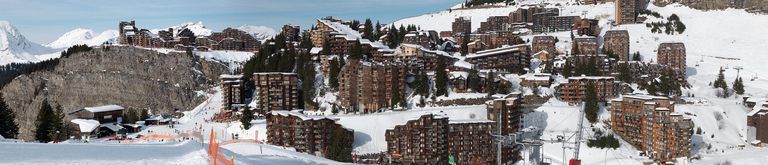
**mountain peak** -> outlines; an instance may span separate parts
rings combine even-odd
[[[116,30],[108,30],[103,32],[97,36],[94,36],[94,31],[90,29],[78,28],[65,33],[56,40],[46,45],[47,46],[53,48],[66,48],[75,45],[79,45],[83,44],[91,46],[101,45],[101,44],[106,42],[110,42],[114,43],[119,35]]]
[[[237,28],[236,29],[244,31],[249,34],[253,36],[256,39],[261,41],[274,37],[278,33],[276,30],[269,27],[264,26],[244,25]]]
[[[49,54],[57,51],[27,40],[10,22],[6,21],[0,21],[0,65],[16,62],[33,62],[43,60],[43,58],[49,58],[47,57],[41,57],[37,55]]]

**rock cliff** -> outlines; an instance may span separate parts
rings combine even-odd
[[[197,93],[210,88],[217,84],[219,75],[227,71],[226,66],[216,62],[208,61],[182,53],[159,53],[155,51],[131,47],[109,47],[108,49],[96,48],[87,52],[76,53],[61,60],[53,69],[40,71],[18,76],[1,90],[8,104],[17,114],[16,120],[20,127],[20,138],[27,140],[33,140],[36,118],[41,102],[46,99],[54,106],[61,105],[64,112],[71,112],[84,107],[114,104],[126,107],[143,108],[149,109],[154,112],[170,112],[175,109],[186,110],[190,109],[202,102],[205,98]]]

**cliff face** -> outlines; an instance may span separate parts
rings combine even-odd
[[[768,12],[768,0],[654,0],[653,3],[657,6],[665,6],[672,3],[679,3],[690,7],[695,9],[704,10],[720,10],[728,8],[745,9],[751,12]]]
[[[227,72],[226,66],[216,62],[208,61],[182,53],[174,53],[164,54],[149,50],[127,47],[111,47],[107,49],[97,48],[91,51],[74,54],[67,58],[62,58],[57,66],[50,71],[40,71],[18,76],[1,90],[8,104],[17,114],[16,120],[20,127],[20,138],[27,140],[33,140],[36,116],[43,100],[48,99],[52,106],[61,105],[65,113],[71,112],[84,107],[117,104],[125,107],[144,108],[149,109],[153,112],[171,112],[175,109],[186,110],[193,108],[205,99],[196,92],[211,88],[218,82],[218,75]]]

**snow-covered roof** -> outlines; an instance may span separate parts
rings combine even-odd
[[[104,112],[115,111],[119,111],[124,110],[124,107],[116,105],[103,105],[105,106],[92,107],[88,107],[84,108],[84,109],[93,113]]]
[[[218,78],[223,79],[240,79],[244,76],[242,75],[233,75],[227,74],[223,74]]]
[[[467,78],[468,76],[468,72],[464,71],[453,71],[449,72],[451,80],[452,79],[461,77],[463,78]]]
[[[350,27],[339,22],[332,21],[323,19],[318,19],[318,21],[333,29],[333,30],[337,32],[336,36],[340,36],[345,38],[347,40],[357,40],[361,38],[361,34],[359,32],[352,29]]]
[[[668,98],[660,96],[646,95],[642,94],[638,94],[636,95],[623,95],[622,97],[638,99],[648,100],[659,99],[668,99]]]
[[[583,76],[576,76],[567,78],[570,80],[578,80],[587,79],[591,80],[608,79],[614,79],[614,77],[602,76],[587,76],[581,75]]]
[[[472,68],[472,64],[466,61],[462,60],[460,60],[456,61],[453,65],[456,67],[470,69]]]
[[[74,119],[70,121],[73,123],[78,124],[79,128],[81,132],[92,132],[97,128],[98,128],[100,124],[99,122],[95,120],[85,119]]]
[[[113,123],[108,123],[106,124],[101,124],[100,127],[104,127],[109,129],[115,132],[117,132],[122,129],[123,129],[125,128],[119,125],[117,125]]]
[[[474,54],[467,55],[466,58],[474,58],[486,56],[490,55],[494,55],[502,53],[512,52],[516,51],[520,51],[520,47],[522,46],[526,46],[527,45],[523,45],[507,46],[506,45],[500,48],[492,49],[487,50],[479,51]]]
[[[272,111],[271,113],[272,115],[289,116],[295,116],[305,121],[308,120],[321,120],[326,119],[333,120],[337,120],[336,118],[332,118],[323,116],[314,116],[306,115],[298,111],[287,111],[283,110],[281,111]]]
[[[310,54],[319,54],[323,49],[320,47],[313,47],[312,49],[311,47]]]
[[[495,121],[489,120],[450,120],[449,118],[449,124],[459,124],[476,123],[495,123]]]

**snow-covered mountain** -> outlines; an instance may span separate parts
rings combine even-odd
[[[99,45],[106,42],[115,43],[119,36],[118,31],[114,30],[107,30],[103,32],[97,36],[94,36],[94,31],[90,29],[77,28],[64,34],[56,40],[46,45],[47,47],[56,48],[66,48],[75,45],[85,44],[90,46],[94,46]]]
[[[179,25],[168,27],[174,29],[174,34],[178,33],[181,30],[187,28],[185,29],[189,29],[197,36],[210,36],[213,32],[213,30],[209,29],[204,25],[202,21],[200,21],[196,23],[195,22],[191,22],[183,23]],[[162,30],[166,30],[169,28],[165,28],[163,29],[153,29],[149,31],[153,33],[157,34]]]
[[[263,26],[244,25],[237,28],[238,29],[244,31],[250,34],[255,38],[258,40],[262,41],[273,37],[278,34],[278,31],[269,27]]]
[[[16,62],[35,62],[40,61],[58,56],[58,51],[27,40],[13,25],[6,21],[0,21],[0,65],[3,65]]]

